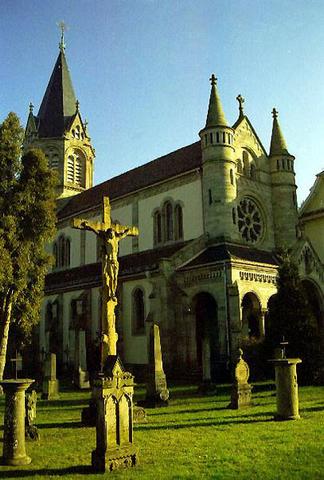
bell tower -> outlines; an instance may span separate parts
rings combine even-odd
[[[79,103],[75,95],[65,55],[65,48],[64,33],[65,27],[62,22],[60,26],[62,31],[59,47],[59,54],[37,115],[33,113],[33,105],[31,104],[25,132],[24,149],[31,147],[38,147],[45,153],[50,167],[56,170],[58,174],[57,197],[62,198],[74,195],[93,186],[93,168],[95,153],[87,129],[87,122],[82,119]]]
[[[232,208],[236,196],[235,177],[234,142],[234,132],[232,128],[228,126],[217,90],[217,79],[213,73],[210,79],[211,85],[211,89],[208,112],[205,126],[199,133],[201,141],[203,173],[203,202],[205,231],[212,238],[216,238],[220,237],[229,238],[233,236]]]
[[[273,124],[269,158],[272,188],[273,217],[275,242],[276,248],[280,248],[292,246],[296,240],[297,214],[297,204],[296,191],[297,187],[295,181],[294,163],[295,157],[288,152],[287,146],[278,121],[278,113],[275,107],[272,111],[273,119]]]

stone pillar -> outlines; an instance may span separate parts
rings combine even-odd
[[[232,387],[231,398],[231,402],[228,408],[235,409],[239,409],[244,407],[248,407],[252,405],[251,396],[252,386],[248,383],[249,375],[249,368],[247,363],[242,359],[243,351],[239,349],[239,354],[235,368],[234,373],[234,381]]]
[[[52,353],[46,356],[45,363],[45,371],[43,383],[42,388],[42,399],[50,400],[59,398],[59,383],[56,377],[56,354]]]
[[[31,379],[10,379],[1,381],[0,384],[3,388],[6,398],[5,403],[4,426],[3,451],[2,464],[15,466],[31,464],[31,458],[26,454],[25,443],[25,390],[35,381]]]
[[[260,323],[259,327],[260,331],[260,337],[263,338],[265,337],[265,323],[266,315],[268,310],[266,309],[261,309],[260,318]]]
[[[135,465],[137,461],[137,454],[133,444],[133,400],[134,380],[132,375],[125,371],[118,356],[109,356],[106,361],[105,368],[105,377],[98,378],[94,381],[93,388],[93,400],[95,401],[97,413],[96,428],[96,448],[92,453],[92,465],[95,471],[102,472],[114,470],[121,467],[131,467]]]
[[[298,389],[297,378],[296,365],[302,362],[302,360],[298,358],[279,358],[270,360],[268,360],[274,364],[275,370],[276,394],[277,411],[274,417],[277,420],[294,420],[300,418],[299,411]]]
[[[162,354],[161,347],[159,326],[153,323],[150,328],[149,337],[149,356],[148,377],[146,387],[146,397],[145,404],[153,407],[167,405],[168,403],[169,393],[167,386],[166,377],[163,368]]]

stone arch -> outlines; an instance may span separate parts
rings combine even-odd
[[[218,304],[214,297],[209,293],[203,291],[198,293],[193,297],[192,304],[195,317],[196,335],[196,344],[197,366],[198,371],[204,381],[210,381],[215,379],[217,372],[217,367],[220,357],[219,330],[218,319]]]
[[[314,325],[320,334],[324,334],[324,304],[323,297],[321,291],[316,282],[309,278],[303,278],[302,281],[303,288],[311,311],[316,324]]]
[[[259,338],[263,335],[262,314],[261,302],[258,296],[255,292],[250,291],[245,294],[242,299],[241,305],[242,311],[242,335],[243,337],[260,339]]]

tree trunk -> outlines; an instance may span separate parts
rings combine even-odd
[[[0,311],[0,380],[2,380],[6,363],[6,359],[8,340],[9,330],[11,318],[11,314],[13,302],[12,297],[12,291],[9,291],[3,298],[3,300]]]

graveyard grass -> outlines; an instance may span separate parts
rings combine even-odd
[[[83,478],[142,479],[250,479],[281,479],[324,479],[324,387],[301,387],[299,391],[301,420],[297,421],[276,422],[272,420],[275,409],[275,392],[273,382],[255,384],[253,398],[254,404],[252,408],[235,411],[226,408],[229,402],[230,386],[226,385],[218,386],[218,393],[214,396],[199,396],[195,386],[179,386],[171,388],[170,406],[157,409],[147,409],[148,423],[135,425],[134,436],[139,462],[135,468],[116,471],[105,475],[93,473],[91,469],[91,452],[95,447],[95,428],[82,427],[80,423],[80,411],[87,403],[89,392],[62,391],[59,401],[38,401],[36,422],[41,436],[40,442],[27,442],[27,452],[32,458],[32,462],[28,467],[0,467],[0,478],[30,478],[45,479],[62,477],[73,480]],[[1,443],[2,448],[4,397],[0,397]],[[144,390],[137,387],[135,394],[137,398],[144,394]]]

